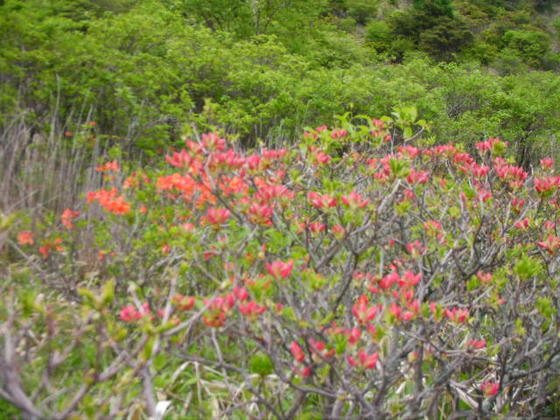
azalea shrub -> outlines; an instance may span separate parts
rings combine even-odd
[[[433,145],[415,135],[397,143],[385,121],[363,118],[334,128],[321,127],[305,132],[296,145],[275,149],[260,147],[248,151],[212,132],[186,141],[183,148],[169,151],[162,164],[131,169],[126,162],[108,161],[96,167],[101,186],[84,197],[81,205],[40,221],[2,219],[2,238],[13,257],[2,285],[0,389],[4,410],[28,417],[65,419],[78,416],[178,418],[446,418],[559,416],[560,363],[558,270],[560,242],[558,219],[560,177],[556,176],[552,159],[543,159],[533,174],[511,163],[506,142],[494,137],[478,143],[472,155],[452,143]]]

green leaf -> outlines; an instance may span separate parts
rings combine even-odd
[[[250,358],[249,363],[249,372],[257,374],[263,377],[271,374],[274,370],[272,361],[268,355],[263,353],[257,353]]]
[[[111,279],[104,284],[102,291],[102,305],[106,305],[110,303],[114,300],[114,295],[115,283],[114,279]]]
[[[526,254],[524,254],[514,267],[514,271],[522,280],[531,278],[538,274],[541,270],[540,264],[534,259]]]
[[[285,306],[282,310],[282,316],[288,320],[291,321],[296,321],[296,317],[293,308],[288,306]]]

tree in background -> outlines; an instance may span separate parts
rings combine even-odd
[[[415,45],[435,59],[448,61],[452,59],[454,54],[460,51],[471,43],[473,39],[473,35],[464,23],[454,16],[453,6],[449,0],[415,0],[413,7],[403,11],[396,11],[389,20],[394,35],[411,39]]]
[[[421,11],[430,16],[438,17],[439,16],[446,16],[452,18],[454,13],[453,8],[452,2],[449,0],[414,0],[413,4],[415,9]]]

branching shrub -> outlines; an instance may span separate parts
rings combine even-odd
[[[203,418],[427,418],[557,415],[560,368],[557,213],[560,178],[553,174],[554,161],[545,159],[533,175],[508,160],[506,142],[493,138],[477,143],[475,156],[450,143],[428,147],[409,139],[395,146],[383,121],[364,119],[358,124],[329,129],[322,127],[304,133],[298,146],[244,151],[213,133],[186,142],[185,149],[170,152],[163,167],[146,167],[127,174],[115,160],[96,167],[104,186],[87,194],[85,208],[74,208],[31,228],[4,217],[2,224],[3,245],[22,258],[8,266],[2,283],[0,381],[0,396],[28,417],[66,418],[82,413],[110,418],[138,415]]]

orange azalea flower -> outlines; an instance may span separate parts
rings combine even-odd
[[[28,231],[23,231],[18,234],[18,243],[21,245],[33,245],[34,243],[34,237],[32,232]]]
[[[62,224],[68,229],[72,229],[74,226],[72,219],[78,217],[80,213],[77,211],[72,211],[72,210],[68,208],[61,214]]]
[[[64,251],[64,248],[61,246],[59,245],[63,242],[62,238],[58,237],[60,238],[56,238],[52,241],[52,245],[56,251],[60,251],[58,252]]]
[[[136,172],[135,170],[131,176],[127,177],[123,183],[123,189],[136,188],[140,185],[141,181],[142,182],[146,184],[150,184],[150,181],[146,174],[141,172]]]
[[[120,172],[120,169],[117,161],[116,160],[99,165],[95,170],[98,172],[103,172],[107,171]]]
[[[223,176],[221,181],[218,187],[225,196],[229,196],[239,192],[246,194],[249,186],[245,183],[241,177],[236,176],[231,179],[225,176]]]
[[[123,196],[121,196],[111,202],[110,205],[105,208],[115,214],[119,214],[123,215],[129,212],[131,208],[131,204],[125,201]]]
[[[39,252],[42,254],[44,259],[46,259],[48,256],[49,251],[50,247],[51,246],[46,245],[39,248]]]
[[[53,249],[59,252],[60,252],[64,251],[64,247],[61,246],[62,240],[62,238],[58,237],[51,241],[47,240],[44,245],[39,248],[39,252],[42,254],[44,259],[48,258],[49,252],[52,248]]]
[[[128,213],[130,211],[131,207],[130,203],[126,202],[123,195],[117,197],[118,192],[116,188],[109,190],[99,190],[95,192],[89,192],[87,196],[87,202],[88,204],[95,200],[98,200],[100,205],[106,210],[111,212],[115,214],[119,214],[123,215]]]

